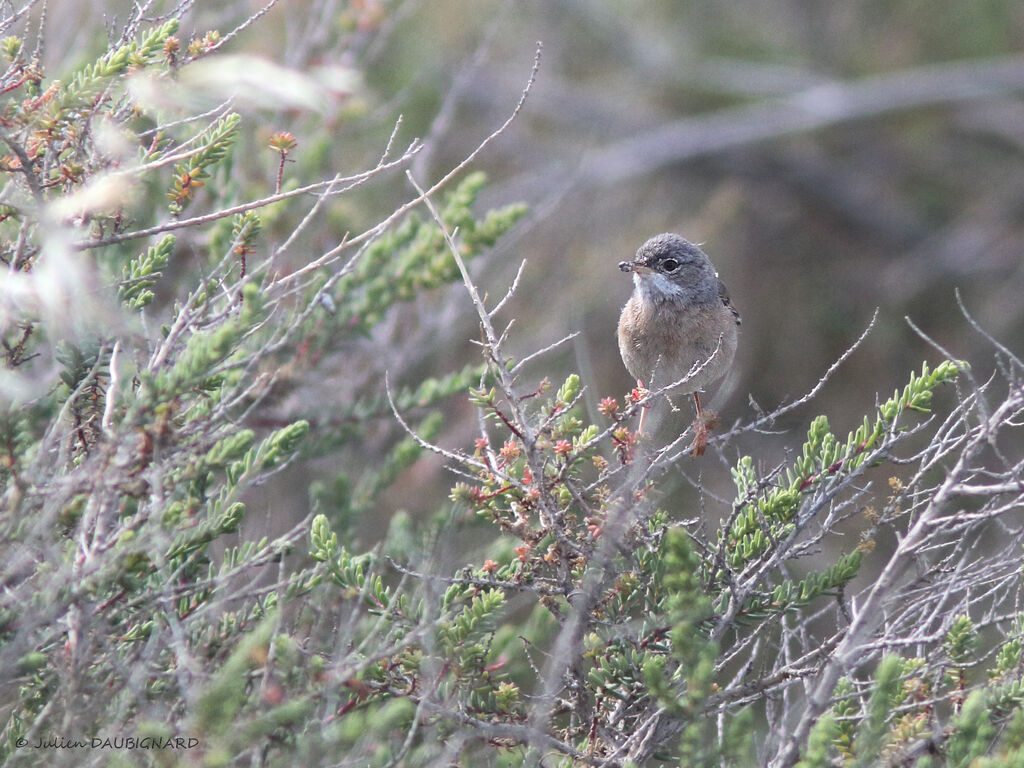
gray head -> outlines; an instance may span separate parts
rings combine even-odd
[[[633,273],[637,288],[656,294],[663,294],[667,297],[682,294],[695,300],[709,299],[718,296],[717,275],[708,257],[700,248],[678,235],[670,233],[664,233],[651,238],[639,248],[633,261],[625,261],[618,264],[621,271]]]

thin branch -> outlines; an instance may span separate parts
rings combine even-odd
[[[198,226],[240,213],[261,208],[282,201],[328,188],[336,187],[340,182],[349,185],[345,189],[337,190],[336,195],[345,192],[386,171],[397,167],[405,162],[419,151],[419,145],[415,142],[409,146],[402,156],[390,162],[378,165],[371,169],[352,176],[321,181],[299,188],[186,219],[171,220],[151,227],[92,240],[78,241],[70,246],[76,250],[86,250],[106,246],[176,230]],[[347,241],[344,246],[351,245],[353,241]]]
[[[109,437],[114,438],[113,417],[119,384],[119,372],[118,367],[120,347],[120,338],[114,344],[108,366],[109,370],[109,381],[101,424],[103,432]]]
[[[523,367],[532,361],[550,352],[563,344],[572,340],[579,336],[579,331],[574,331],[554,342],[521,358],[510,370],[511,377],[516,377]]]
[[[489,312],[490,317],[495,316],[513,296],[518,288],[520,280],[528,260],[523,259],[520,264],[516,274],[506,294]]]
[[[503,124],[489,135],[471,152],[460,162],[425,192],[400,206],[380,223],[323,254],[317,259],[288,276],[295,277],[319,268],[332,261],[344,248],[361,244],[376,237],[394,222],[442,188],[474,161],[485,148],[505,131],[519,115],[535,82],[540,63],[541,44],[538,43],[530,76],[513,111]]]

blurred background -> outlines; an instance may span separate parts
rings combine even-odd
[[[954,290],[984,329],[1020,354],[1024,334],[1024,5],[1017,0],[852,0],[839,4],[798,0],[504,1],[495,0],[282,0],[230,42],[230,51],[255,53],[299,70],[326,65],[352,75],[351,95],[328,115],[255,112],[257,124],[294,133],[299,143],[288,173],[305,182],[373,165],[401,114],[398,145],[419,137],[428,143],[412,168],[425,187],[442,176],[510,115],[529,77],[537,41],[544,43],[537,80],[519,117],[472,165],[490,177],[480,209],[522,200],[531,213],[472,270],[492,299],[503,296],[525,258],[519,291],[502,316],[516,319],[511,348],[524,356],[576,330],[580,336],[537,361],[525,376],[558,382],[578,370],[587,384],[591,410],[602,396],[623,396],[632,385],[619,359],[613,331],[632,284],[615,266],[652,234],[671,230],[704,245],[744,317],[735,379],[718,406],[726,426],[802,396],[865,328],[878,308],[874,331],[813,403],[789,414],[773,436],[747,435],[725,449],[728,464],[743,452],[780,460],[778,446],[798,449],[810,418],[825,412],[842,435],[926,361],[943,357],[908,326],[905,316],[983,379],[995,366],[991,348],[964,320]],[[372,338],[348,342],[296,382],[287,406],[327,425],[335,398],[382,389],[385,369],[408,385],[479,360],[475,314],[461,285],[427,293],[389,317]],[[52,71],[87,59],[113,21],[133,4],[66,0],[50,3],[46,54]],[[332,247],[345,231],[363,232],[412,195],[406,179],[398,172],[389,181],[333,203],[323,226],[306,236],[314,254]],[[300,465],[258,501],[270,516],[291,505],[299,518],[305,489],[342,468],[351,477],[398,436],[391,416],[381,414],[378,445]],[[362,529],[368,539],[398,507],[415,515],[437,509],[453,479],[429,457],[415,464]],[[264,2],[196,3],[186,24],[193,34],[230,28],[264,8]],[[470,451],[477,423],[464,398],[454,398],[440,443]],[[729,494],[727,465],[709,454],[700,465],[683,466]],[[275,159],[266,152],[256,162],[255,176],[272,177]]]

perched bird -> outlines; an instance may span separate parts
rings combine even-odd
[[[640,247],[634,260],[621,262],[618,268],[633,274],[634,292],[622,311],[618,326],[619,351],[626,368],[642,390],[644,381],[664,387],[685,379],[676,390],[693,395],[696,408],[694,455],[702,455],[707,445],[707,436],[718,420],[716,415],[701,408],[698,392],[723,377],[732,365],[738,341],[739,312],[732,306],[726,289],[706,254],[698,247],[676,234],[666,233],[651,238]]]

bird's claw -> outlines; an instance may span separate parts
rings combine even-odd
[[[691,455],[698,457],[704,455],[708,444],[708,439],[713,430],[718,426],[719,422],[718,412],[702,409],[693,423],[695,434],[693,442],[691,445]]]

